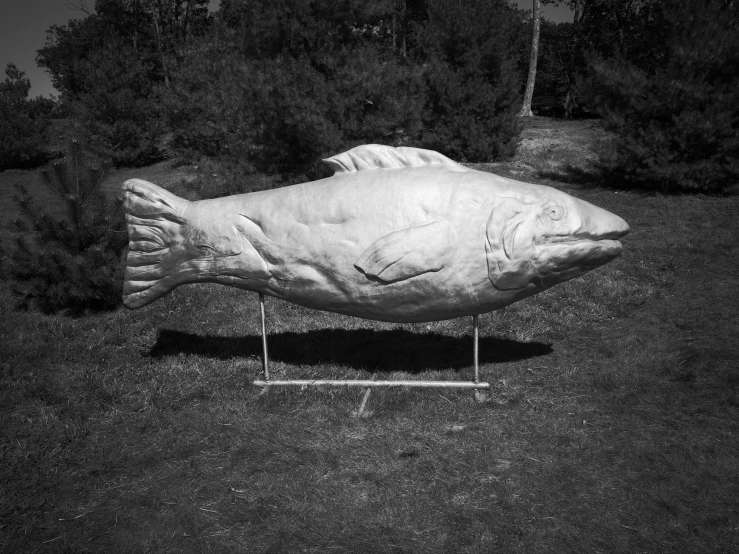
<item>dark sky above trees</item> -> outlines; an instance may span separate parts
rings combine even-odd
[[[572,22],[572,12],[565,6],[542,5],[542,17],[556,23],[567,22]],[[533,4],[532,0],[515,0],[515,1],[520,9],[531,10]]]
[[[56,93],[49,78],[43,70],[37,67],[35,62],[36,50],[44,46],[47,29],[53,24],[61,25],[66,24],[69,19],[81,18],[86,14],[68,7],[72,5],[80,5],[80,0],[25,0],[4,2],[0,12],[0,68],[4,68],[8,62],[13,62],[24,72],[31,82],[30,97],[39,95],[48,96]],[[543,17],[556,22],[571,20],[571,14],[566,7],[543,6]],[[515,0],[521,8],[531,10],[531,0]],[[94,6],[94,0],[82,0],[89,10]],[[220,4],[220,0],[211,0],[211,9],[215,9]]]

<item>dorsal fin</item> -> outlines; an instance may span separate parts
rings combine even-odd
[[[393,147],[384,145],[370,144],[359,146],[337,155],[323,160],[334,168],[336,174],[378,169],[393,169],[434,165],[457,171],[468,171],[465,167],[455,162],[443,155],[434,151],[409,147]]]

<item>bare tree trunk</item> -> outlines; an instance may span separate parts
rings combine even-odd
[[[531,117],[534,115],[531,109],[531,105],[535,83],[538,54],[538,49],[541,20],[541,0],[533,0],[533,24],[532,41],[528,77],[522,107],[518,115],[522,117]]]
[[[159,23],[162,7],[160,1],[156,7],[152,6],[152,14],[153,22],[155,27],[157,42],[158,53],[159,53],[163,71],[165,86],[168,90],[170,87],[169,73],[167,66],[162,43],[163,41],[162,32]]]
[[[577,105],[575,97],[571,83],[568,83],[567,91],[565,100],[564,104],[565,112],[565,119],[572,119],[573,110]]]
[[[184,17],[181,24],[181,31],[182,35],[180,39],[185,40],[189,37],[189,22],[191,0],[188,0],[186,4],[186,8],[185,12]]]
[[[559,52],[557,55],[560,65],[563,69],[565,79],[567,84],[566,91],[566,95],[564,103],[565,115],[565,119],[572,119],[572,114],[573,110],[577,105],[574,88],[574,80],[571,78],[569,69],[565,64]]]
[[[395,12],[393,12],[392,21],[392,46],[394,52],[397,43],[396,38],[396,16]]]
[[[406,0],[401,0],[401,57],[406,58],[406,45],[407,23],[407,5]]]

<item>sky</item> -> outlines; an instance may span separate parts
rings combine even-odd
[[[564,22],[572,22],[573,18],[573,15],[570,9],[564,6],[542,5],[542,17],[557,23]],[[533,10],[533,0],[515,0],[520,9]]]
[[[46,72],[37,67],[35,61],[36,51],[44,46],[46,38],[46,31],[52,24],[64,25],[71,19],[79,19],[85,17],[84,13],[70,6],[79,5],[81,1],[91,9],[95,0],[0,0],[0,81],[5,79],[4,71],[8,62],[12,62],[20,68],[31,81],[30,97],[57,95]],[[564,7],[543,6],[543,17],[556,22],[573,20],[570,11]],[[522,9],[531,9],[533,0],[516,0]],[[211,0],[211,8],[217,7],[219,0]]]

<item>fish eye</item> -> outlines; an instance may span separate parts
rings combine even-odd
[[[565,208],[558,204],[552,203],[545,206],[544,212],[551,220],[558,221],[564,218],[566,214]]]

